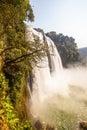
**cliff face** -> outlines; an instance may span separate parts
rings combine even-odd
[[[87,122],[80,122],[79,126],[79,130],[87,130]]]

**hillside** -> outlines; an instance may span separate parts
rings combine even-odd
[[[80,54],[83,59],[87,59],[87,47],[83,47],[85,48],[80,48],[79,50]]]
[[[77,45],[77,43],[75,43],[75,39],[72,37],[66,36],[60,33],[58,35],[56,32],[52,31],[45,34],[52,39],[56,46],[61,57],[64,68],[65,67],[69,64],[80,62],[80,58],[81,60]]]

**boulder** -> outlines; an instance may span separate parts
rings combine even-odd
[[[82,130],[87,130],[87,122],[83,121],[84,122],[80,122],[79,125],[79,129]]]

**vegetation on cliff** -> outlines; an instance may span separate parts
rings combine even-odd
[[[27,95],[25,92],[27,88],[26,82],[26,78],[29,73],[32,69],[32,65],[35,66],[44,55],[45,51],[44,50],[44,46],[40,43],[38,38],[35,38],[35,42],[30,42],[26,40],[25,31],[25,25],[23,21],[26,19],[32,22],[34,19],[33,11],[31,5],[30,5],[28,0],[0,0],[0,129],[2,130],[6,129],[7,130],[23,130],[27,129],[30,130],[32,129],[30,121],[26,119],[28,119],[26,111],[26,99]]]

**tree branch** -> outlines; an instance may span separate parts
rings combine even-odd
[[[24,54],[14,59],[10,60],[4,63],[7,65],[8,64],[15,63],[19,62],[19,59],[21,63],[21,59],[32,55],[38,52],[42,51],[43,48],[41,48],[41,49],[33,51],[32,53]]]

